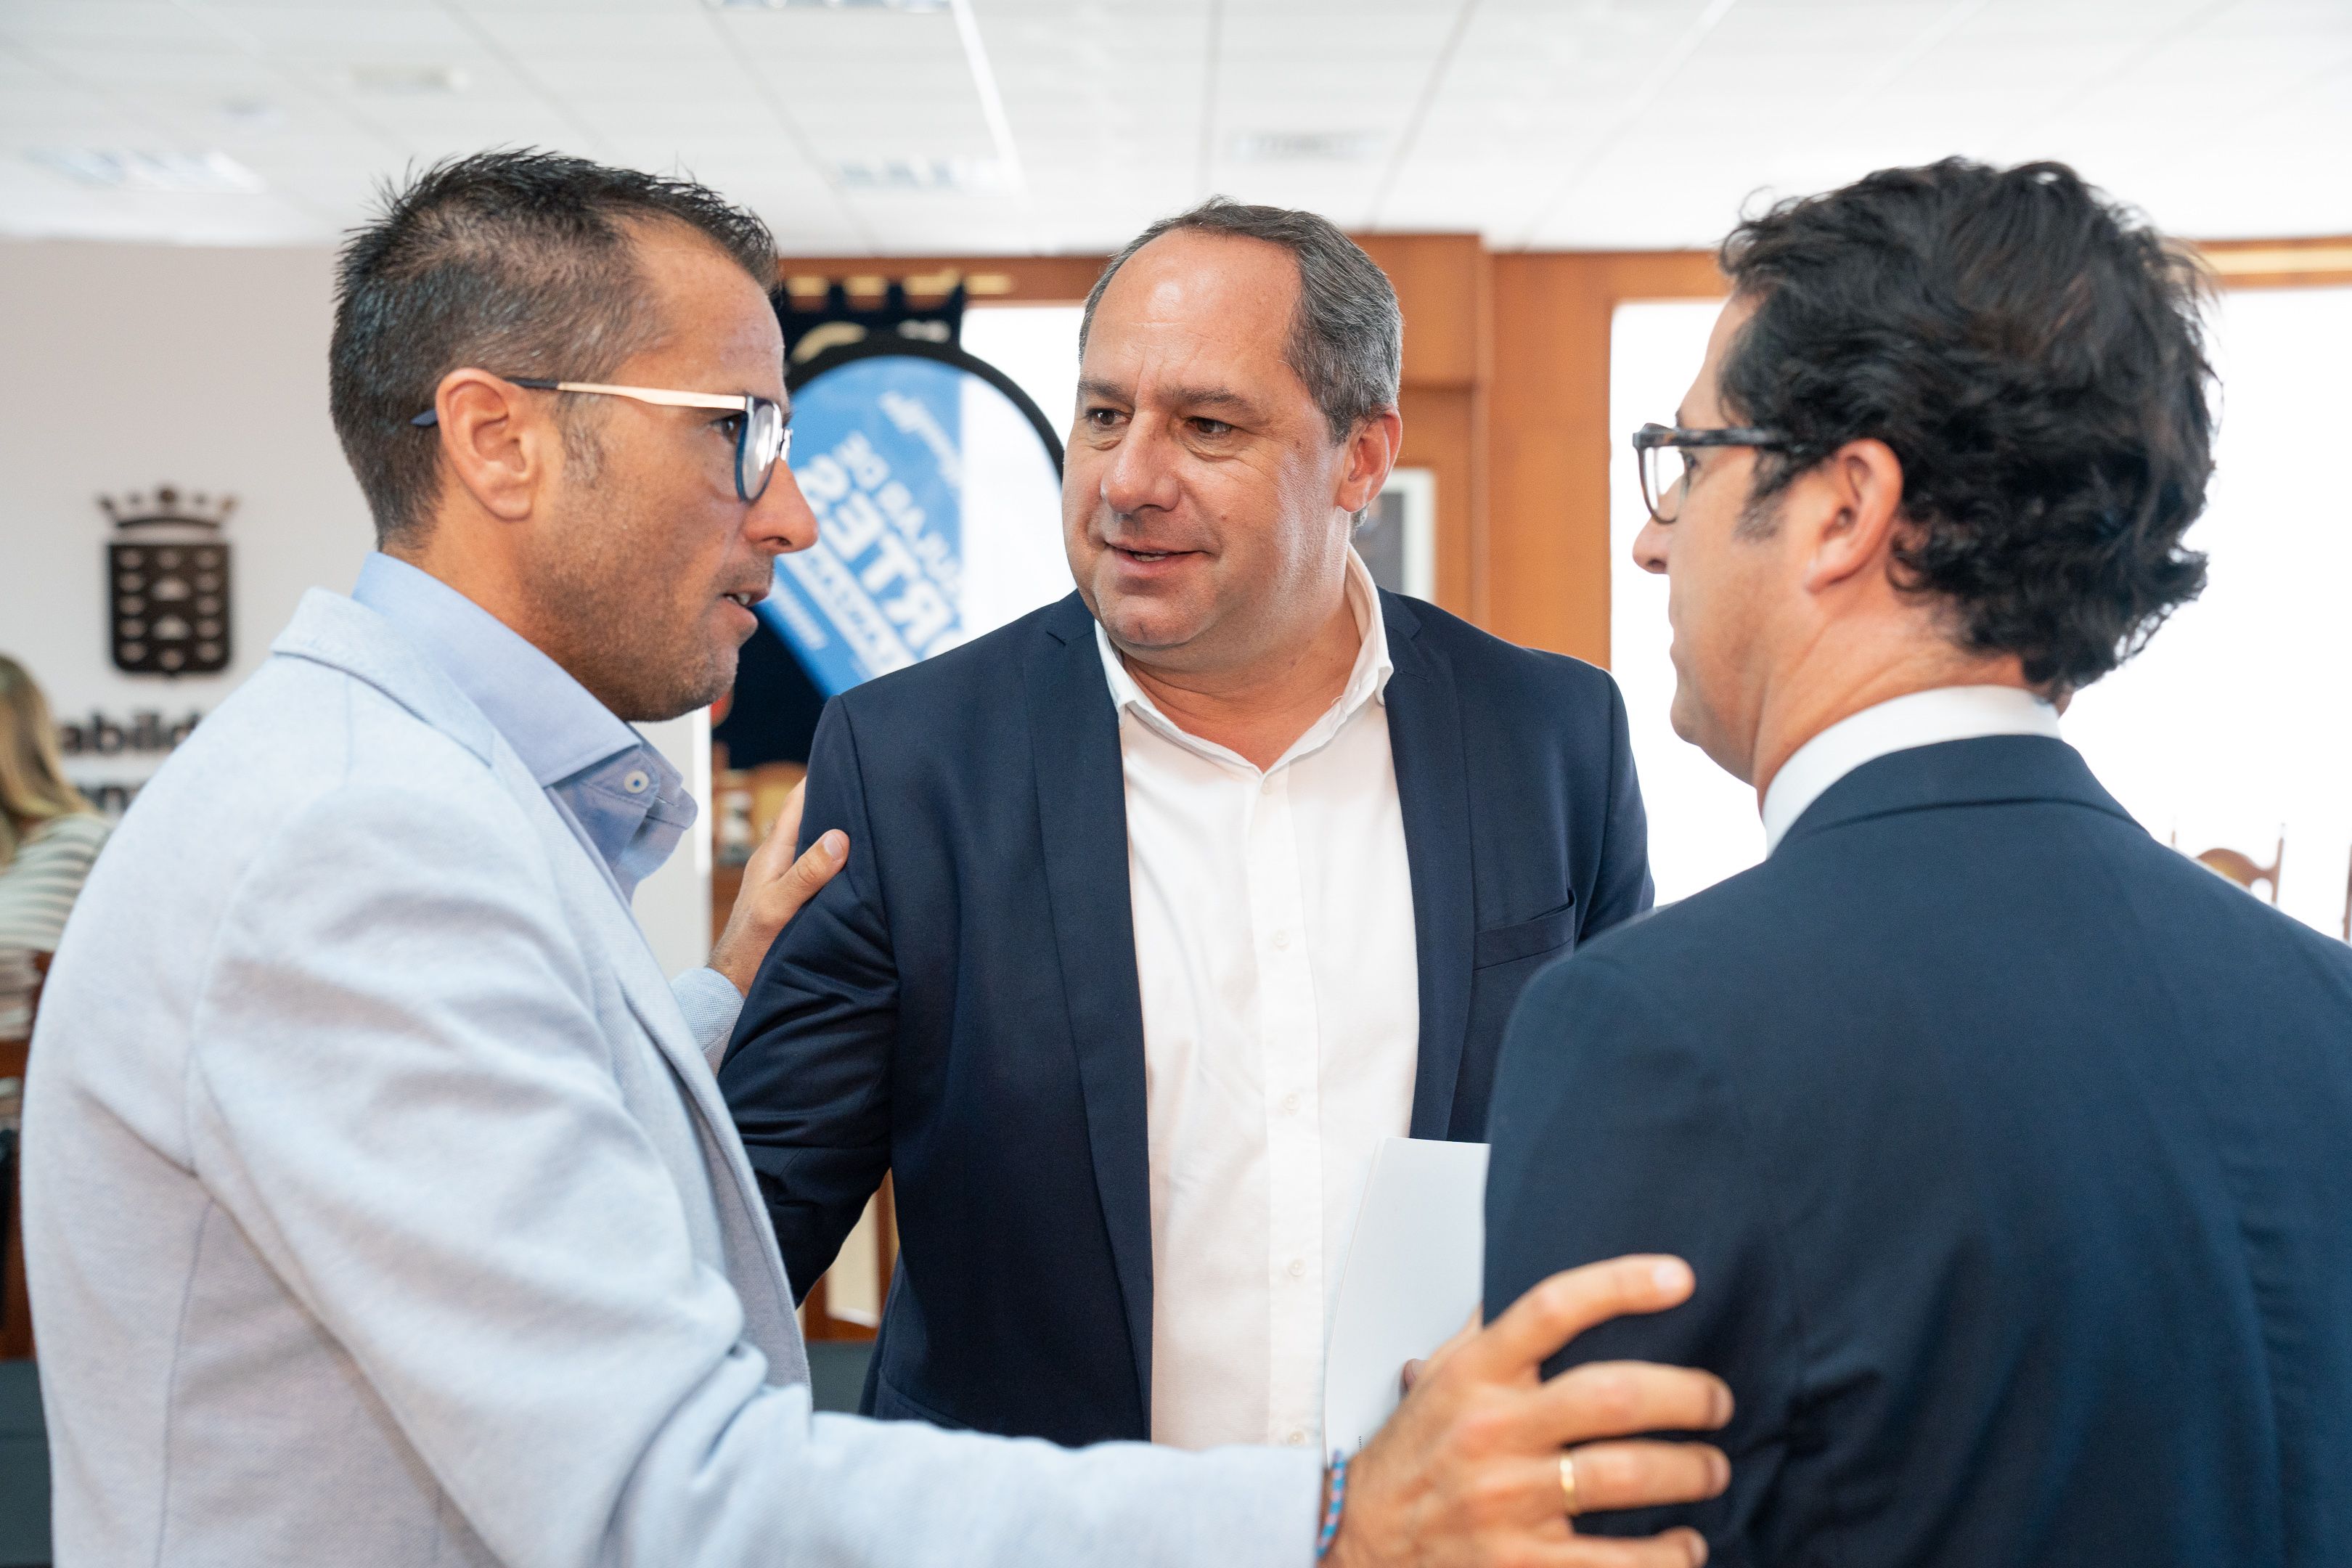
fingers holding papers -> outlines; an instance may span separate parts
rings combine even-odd
[[[1409,1392],[1421,1376],[1456,1349],[1475,1337],[1483,1323],[1483,1308],[1475,1308],[1465,1324],[1427,1357],[1410,1360],[1404,1363],[1400,1379],[1401,1392]]]
[[[1681,1529],[1635,1542],[1576,1536],[1570,1513],[1698,1501],[1719,1494],[1728,1481],[1728,1462],[1711,1446],[1638,1438],[1640,1433],[1718,1429],[1731,1416],[1732,1395],[1719,1379],[1699,1371],[1631,1363],[1592,1363],[1546,1383],[1541,1364],[1578,1334],[1617,1315],[1664,1310],[1687,1299],[1695,1283],[1687,1265],[1672,1258],[1637,1256],[1567,1271],[1543,1281],[1485,1329],[1458,1337],[1422,1366],[1398,1412],[1350,1462],[1346,1505],[1328,1561],[1344,1568],[1395,1563],[1695,1564],[1705,1561],[1706,1543],[1695,1531]]]

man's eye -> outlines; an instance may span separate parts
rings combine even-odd
[[[743,423],[744,416],[740,413],[730,413],[712,422],[714,426],[731,438],[740,435]]]
[[[1206,437],[1216,437],[1231,432],[1233,427],[1226,422],[1210,418],[1197,418],[1192,422],[1198,432]]]
[[[1096,429],[1109,429],[1121,418],[1119,410],[1098,407],[1087,410],[1085,416],[1087,422]]]

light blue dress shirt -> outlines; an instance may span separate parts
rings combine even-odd
[[[545,653],[473,601],[430,574],[382,552],[368,554],[351,597],[386,618],[436,665],[497,728],[610,877],[617,897],[629,905],[638,883],[666,862],[699,813],[681,774],[662,754]],[[742,1001],[728,979],[706,967],[681,977],[675,989],[699,1039],[722,1038]]]

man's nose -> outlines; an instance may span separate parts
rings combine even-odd
[[[1136,418],[1109,455],[1099,482],[1102,500],[1113,512],[1127,515],[1150,508],[1166,510],[1175,508],[1181,489],[1176,473],[1176,444],[1156,424]]]
[[[1631,551],[1633,561],[1644,571],[1654,574],[1664,574],[1667,570],[1667,560],[1671,531],[1670,527],[1651,517],[1637,533]]]
[[[819,523],[788,464],[780,460],[774,467],[767,489],[746,511],[744,535],[755,549],[771,556],[807,550],[818,538]]]

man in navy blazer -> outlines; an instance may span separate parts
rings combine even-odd
[[[841,827],[863,852],[778,942],[750,995],[720,1077],[796,1282],[820,1275],[888,1171],[903,1247],[865,1394],[868,1412],[1053,1439],[1317,1444],[1323,1326],[1366,1168],[1381,1136],[1480,1140],[1501,1031],[1525,982],[1543,962],[1649,905],[1645,830],[1621,702],[1608,676],[1578,661],[1509,646],[1428,605],[1374,588],[1348,540],[1396,455],[1399,319],[1387,280],[1355,245],[1313,216],[1218,202],[1152,228],[1112,263],[1090,306],[1064,523],[1078,593],[953,652],[845,693],[827,708],[812,754],[803,835]]]
[[[2058,736],[2057,710],[2203,586],[2204,559],[2180,542],[2204,502],[2211,436],[2195,265],[2057,164],[1999,171],[1958,162],[1883,173],[1742,226],[1723,251],[1735,290],[1675,428],[1643,433],[1653,513],[1634,556],[1670,577],[1678,731],[1760,792],[1768,860],[1554,965],[1529,986],[1506,1044],[1492,1120],[1486,1307],[1499,1310],[1549,1269],[1636,1247],[1681,1252],[1699,1276],[1688,1306],[1582,1340],[1563,1361],[1636,1355],[1696,1363],[1733,1386],[1732,1487],[1708,1504],[1619,1516],[1607,1529],[1700,1526],[1718,1563],[2341,1565],[2352,1545],[2352,954],[2149,838]]]

